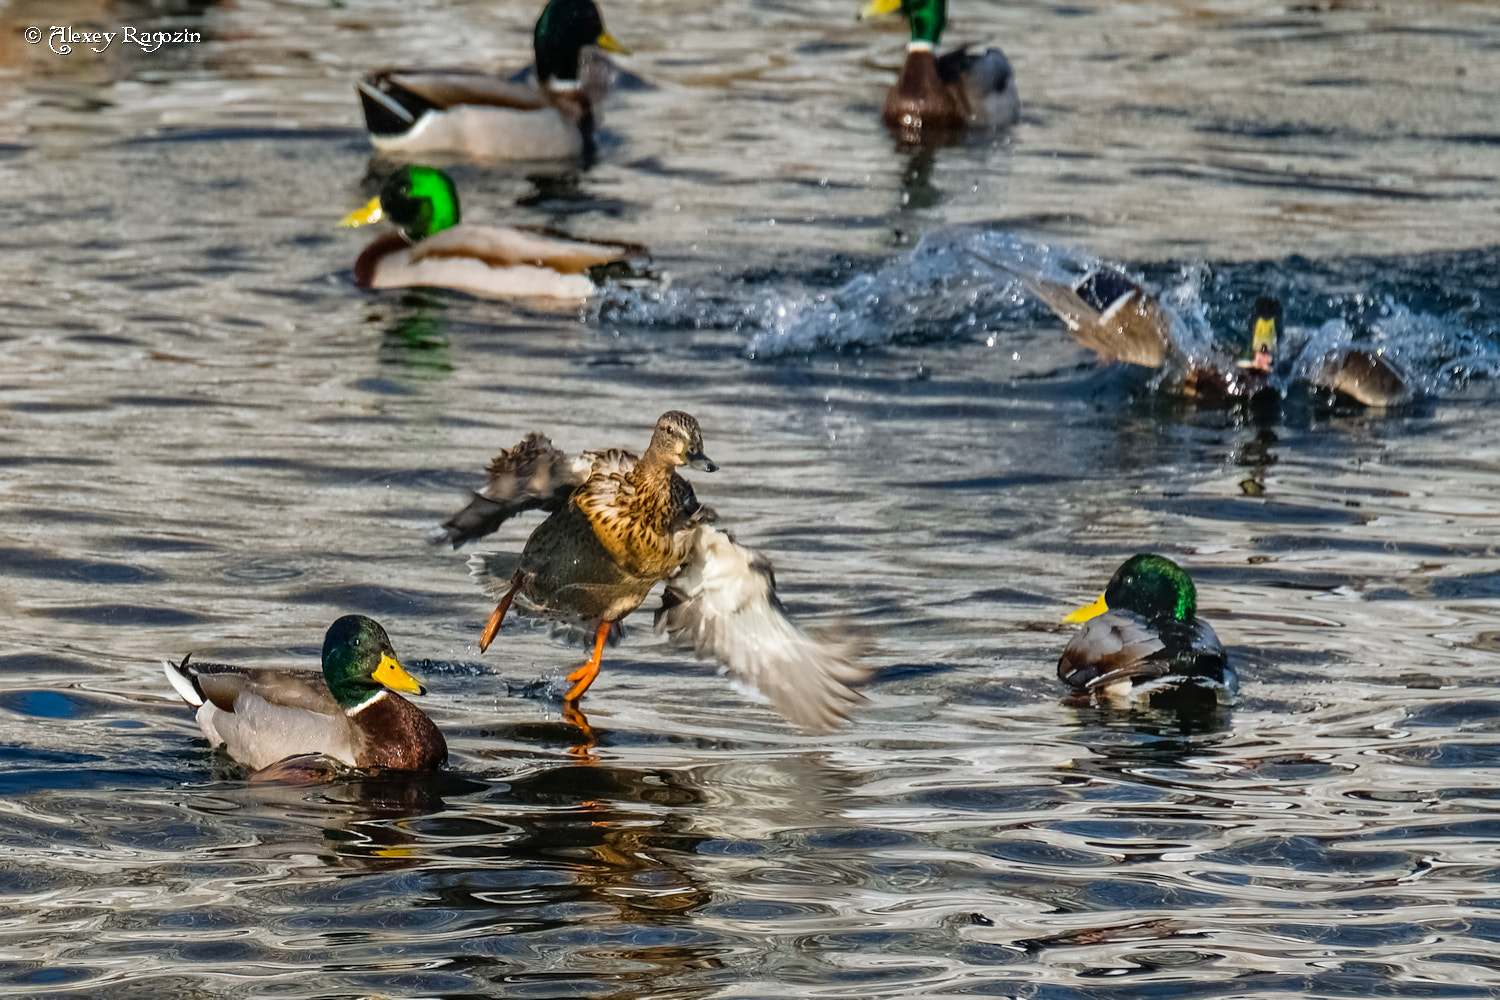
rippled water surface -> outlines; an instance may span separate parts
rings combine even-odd
[[[1077,997],[1494,996],[1500,989],[1500,692],[1492,680],[1500,644],[1500,327],[1500,11],[1492,4],[1165,2],[1059,5],[953,0],[948,38],[998,41],[1017,67],[1025,116],[1014,134],[920,155],[896,152],[876,119],[904,43],[900,24],[855,23],[853,2],[606,0],[605,17],[645,84],[612,97],[597,167],[454,165],[469,217],[647,244],[659,283],[610,289],[582,312],[554,314],[437,291],[360,294],[347,271],[364,238],[333,226],[378,183],[351,86],[361,70],[392,63],[523,64],[536,3],[461,0],[0,3],[0,994],[53,997]],[[880,668],[856,725],[830,737],[806,737],[654,637],[643,614],[584,701],[597,741],[562,721],[549,688],[582,654],[518,627],[480,657],[474,639],[489,607],[458,554],[428,547],[424,532],[463,500],[492,452],[539,428],[567,448],[643,445],[656,414],[672,407],[695,413],[720,471],[693,481],[740,540],[771,555],[793,613],[860,633]],[[1283,297],[1293,340],[1365,341],[1402,359],[1425,394],[1401,412],[1360,412],[1293,390],[1278,415],[1193,412],[1129,372],[1098,369],[1022,291],[974,257],[1015,244],[1120,261],[1200,329],[1234,328],[1257,293]],[[329,621],[351,611],[383,621],[454,751],[447,773],[297,787],[252,782],[209,748],[159,672],[163,655],[311,667]],[[1185,563],[1245,682],[1240,705],[1211,719],[1115,715],[1064,706],[1054,672],[1066,610],[1091,599],[1123,556],[1148,548]],[[197,30],[197,45],[55,55],[22,31],[54,25]],[[477,549],[518,549],[531,519]]]

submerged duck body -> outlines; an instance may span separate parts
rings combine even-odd
[[[939,56],[935,52],[946,23],[946,0],[871,0],[860,13],[863,18],[899,12],[909,21],[912,36],[898,81],[890,88],[881,114],[884,124],[904,136],[940,137],[960,133],[971,126],[1001,128],[1012,126],[1019,120],[1019,102],[1013,72],[1004,54],[994,47],[971,53],[968,45]]]
[[[350,615],[337,620],[326,633],[322,656],[322,672],[249,669],[225,664],[194,662],[187,656],[180,663],[164,662],[166,677],[183,700],[197,708],[197,720],[206,738],[239,762],[259,771],[292,756],[319,753],[353,767],[427,771],[442,766],[447,760],[446,741],[427,715],[396,692],[422,694],[426,692],[400,665],[383,627],[367,617]]]
[[[435,539],[458,545],[496,529],[507,518],[529,508],[551,512],[527,539],[517,572],[503,590],[480,638],[481,651],[490,645],[512,606],[525,615],[581,632],[592,640],[592,653],[583,666],[569,675],[565,704],[574,705],[596,678],[605,642],[619,633],[619,623],[646,600],[655,584],[667,582],[655,627],[675,642],[717,662],[768,696],[781,713],[809,730],[827,730],[847,718],[849,708],[861,698],[850,686],[867,678],[870,670],[855,661],[851,644],[808,636],[788,620],[776,596],[770,562],[739,545],[711,525],[715,517],[676,470],[684,465],[709,473],[717,467],[705,456],[698,422],[685,412],[669,411],[657,421],[649,447],[639,457],[622,450],[588,453],[573,460],[540,435],[532,435],[491,462],[489,483],[464,509],[444,523]]]
[[[1196,591],[1190,576],[1172,561],[1158,555],[1138,554],[1119,566],[1099,600],[1068,615],[1063,621],[1087,623],[1066,645],[1058,665],[1059,678],[1090,700],[1119,707],[1148,704],[1158,695],[1187,689],[1212,695],[1221,705],[1234,702],[1239,681],[1212,626],[1196,617]]]
[[[431,167],[408,166],[390,176],[375,200],[343,219],[343,225],[356,226],[388,219],[400,227],[398,232],[384,234],[366,247],[355,262],[354,283],[360,288],[443,287],[494,298],[545,298],[575,300],[587,298],[597,289],[588,274],[589,268],[626,258],[622,248],[541,236],[506,227],[462,223],[456,187],[446,173]]]
[[[408,155],[440,151],[461,153],[484,159],[533,160],[591,157],[600,106],[618,70],[598,49],[628,53],[606,30],[594,0],[548,0],[534,28],[535,70],[506,77],[465,69],[389,69],[370,74],[357,85],[372,144],[381,152]]]

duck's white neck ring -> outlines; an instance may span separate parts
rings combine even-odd
[[[913,40],[908,43],[907,48],[907,52],[932,52],[934,47],[932,42],[917,40]]]
[[[351,718],[355,716],[372,705],[386,697],[389,693],[387,690],[382,688],[366,700],[352,707],[345,710],[346,716]]]
[[[575,79],[558,79],[554,78],[547,81],[547,86],[554,91],[576,91],[581,88],[579,81]]]

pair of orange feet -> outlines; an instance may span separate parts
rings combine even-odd
[[[601,620],[597,626],[592,653],[583,665],[565,677],[572,685],[563,698],[565,708],[572,708],[598,676],[605,642],[614,623],[608,620]],[[524,575],[519,570],[511,580],[511,585],[488,619],[481,633],[479,644],[481,654],[485,652],[497,634],[516,594],[524,582]]]

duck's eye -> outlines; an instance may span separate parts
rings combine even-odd
[[[362,639],[356,637],[353,641],[353,645],[356,647],[362,646]]]

